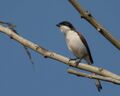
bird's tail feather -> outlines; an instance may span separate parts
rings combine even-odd
[[[102,90],[102,86],[100,80],[97,79],[95,82],[95,84],[99,92]]]
[[[99,92],[102,90],[102,85],[99,79],[96,79],[95,84]],[[91,62],[91,60],[88,55],[87,57],[86,55],[85,59],[90,66],[93,62],[92,60]],[[96,73],[92,73],[95,75],[96,75]]]
[[[102,90],[102,85],[99,79],[96,79],[95,82],[96,87],[99,92]],[[96,75],[96,73],[92,73],[95,75]]]

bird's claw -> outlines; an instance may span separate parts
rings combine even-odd
[[[69,63],[71,61],[75,61],[75,65],[76,63],[75,67],[77,67],[81,61],[81,59],[77,58],[72,58],[74,59],[69,59]],[[71,65],[70,64],[70,66],[71,66]]]

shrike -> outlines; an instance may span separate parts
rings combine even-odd
[[[55,25],[60,28],[60,29],[64,34],[68,48],[76,57],[76,60],[79,60],[80,63],[83,58],[88,64],[93,64],[93,60],[91,55],[90,50],[86,41],[82,34],[76,31],[75,27],[69,22],[67,21],[63,21],[63,22],[58,23],[60,24]],[[101,84],[99,80],[96,80],[96,83],[95,83],[98,90],[100,92],[102,88]],[[78,61],[77,63],[79,64]]]

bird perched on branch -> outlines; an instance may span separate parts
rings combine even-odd
[[[69,22],[67,21],[62,21],[64,22],[60,22],[59,24],[55,25],[60,28],[60,29],[64,34],[65,38],[68,48],[76,57],[75,59],[70,59],[72,60],[76,60],[76,66],[80,63],[83,58],[88,64],[93,64],[93,60],[91,55],[90,50],[88,46],[87,42],[83,35],[79,32],[77,32],[77,31],[73,25]],[[95,83],[98,90],[100,92],[102,88],[101,84],[99,80],[96,80],[96,83]]]

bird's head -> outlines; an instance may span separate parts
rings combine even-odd
[[[74,26],[69,22],[68,21],[64,21],[59,23],[56,25],[56,26],[60,28],[61,31],[65,33],[71,30],[75,30]]]

